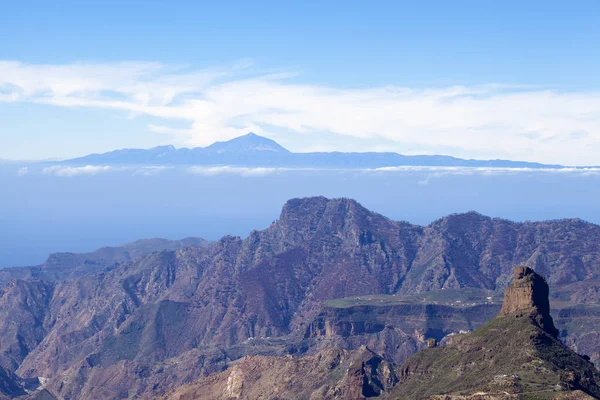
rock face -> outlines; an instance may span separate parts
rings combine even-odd
[[[395,387],[389,398],[416,399],[433,399],[504,398],[532,396],[536,398],[569,398],[569,392],[581,391],[572,398],[600,398],[600,374],[586,357],[578,355],[557,340],[551,319],[539,322],[549,317],[548,288],[544,279],[529,268],[517,267],[513,284],[506,290],[505,303],[499,316],[472,333],[458,337],[448,345],[426,349],[412,356],[401,370],[401,383]]]
[[[547,283],[543,277],[537,274],[529,267],[520,266],[514,269],[514,279],[512,285],[506,288],[503,305],[500,314],[501,316],[514,315],[533,315],[539,326],[551,335],[556,338],[558,337],[558,331],[554,325],[550,312],[549,292],[549,288]]]
[[[1,270],[11,281],[0,290],[0,363],[6,370],[29,379],[45,378],[45,390],[60,399],[153,397],[209,374],[219,372],[243,356],[283,356],[287,354],[313,354],[337,344],[352,352],[364,344],[388,361],[400,362],[424,345],[427,337],[441,338],[456,326],[474,328],[484,321],[443,307],[427,309],[426,304],[379,312],[374,308],[331,313],[322,306],[325,300],[371,295],[419,295],[431,290],[450,290],[468,287],[492,290],[505,287],[511,281],[513,265],[527,265],[545,274],[553,288],[574,285],[560,296],[579,298],[592,305],[599,300],[590,284],[600,281],[600,227],[577,220],[518,223],[490,218],[474,213],[447,216],[425,227],[394,221],[369,211],[353,200],[316,198],[290,200],[283,207],[280,218],[264,231],[253,231],[247,238],[225,237],[209,247],[193,246],[142,254],[137,258],[118,261],[83,260],[60,257],[51,268]],[[560,325],[568,340],[593,354],[599,347],[592,338],[571,337],[569,324]],[[399,325],[416,315],[424,328],[404,330]],[[374,323],[354,318],[375,312]]]
[[[549,287],[543,278],[528,267],[521,266],[514,269],[514,279],[512,285],[506,288],[504,300],[500,315],[506,315],[517,312],[527,312],[531,311],[546,315],[550,314],[549,293]]]
[[[315,340],[315,346],[320,349],[333,346],[348,349],[355,349],[361,345],[365,345],[386,359],[398,364],[403,364],[411,354],[426,346],[428,338],[441,341],[449,335],[459,332],[471,331],[487,322],[497,314],[500,308],[500,304],[495,304],[458,307],[444,305],[414,304],[382,305],[341,307],[327,307],[307,326],[304,339]]]

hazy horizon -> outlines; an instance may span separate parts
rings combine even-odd
[[[86,170],[66,170],[43,174],[32,172],[19,176],[17,166],[0,168],[0,186],[12,188],[10,193],[0,198],[0,225],[11,228],[0,230],[0,267],[40,264],[52,252],[87,252],[106,245],[116,245],[140,239],[156,237],[175,239],[191,236],[214,240],[228,234],[244,236],[254,229],[264,229],[279,216],[282,205],[291,198],[323,195],[331,198],[346,197],[355,199],[367,208],[394,220],[404,220],[422,226],[448,214],[473,211],[492,217],[506,218],[515,221],[578,218],[600,225],[600,213],[596,204],[600,194],[600,172],[593,174],[572,172],[525,171],[492,173],[484,170],[474,173],[457,170],[346,171],[342,170],[300,171],[279,171],[232,169],[208,170],[191,172],[186,168],[173,168],[157,170],[127,169],[102,171]]]

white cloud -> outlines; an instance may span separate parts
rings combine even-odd
[[[64,177],[67,177],[83,175],[96,175],[101,173],[108,172],[116,168],[109,166],[99,166],[89,165],[81,167],[61,166],[57,165],[55,166],[45,167],[42,171],[43,174],[48,175],[52,175]]]
[[[275,168],[270,168],[256,167],[258,168],[244,167],[220,166],[212,167],[194,166],[188,168],[187,171],[193,174],[207,176],[212,176],[226,174],[245,176],[263,176],[272,174],[276,172],[285,170],[287,169]]]
[[[128,172],[135,176],[152,176],[164,171],[169,170],[203,176],[235,175],[245,177],[261,177],[281,173],[314,173],[318,172],[358,174],[412,174],[419,179],[418,184],[427,185],[431,179],[449,176],[491,176],[529,174],[554,174],[587,177],[591,176],[600,177],[600,167],[576,168],[572,167],[564,168],[516,168],[494,167],[453,167],[431,166],[406,166],[365,169],[323,168],[281,168],[221,166],[200,166],[182,167],[148,166],[117,167],[104,165],[71,166],[65,165],[54,165],[41,169],[42,174],[64,177],[81,176],[86,175],[90,176],[110,172]],[[20,177],[30,172],[26,166],[17,171]]]
[[[251,131],[258,133],[270,130],[287,133],[288,141],[296,149],[315,147],[332,150],[348,139],[358,140],[355,151],[382,149],[412,154],[450,153],[459,157],[488,158],[504,158],[576,165],[596,165],[600,151],[600,92],[561,91],[532,87],[491,84],[487,85],[428,88],[379,87],[356,89],[341,89],[289,82],[287,74],[241,77],[240,67],[210,69],[198,71],[153,63],[136,63],[36,65],[13,62],[0,62],[0,101],[27,101],[67,107],[97,107],[125,111],[133,115],[147,115],[188,122],[188,128],[176,129],[168,124],[149,126],[150,130],[175,136],[179,145],[205,145],[217,140],[226,140]],[[331,138],[319,143],[319,133]]]
[[[490,175],[511,174],[528,173],[551,174],[568,174],[591,175],[600,175],[600,167],[574,167],[552,168],[539,168],[521,167],[517,168],[509,167],[467,167],[461,166],[457,167],[437,166],[399,166],[395,167],[382,167],[367,170],[373,172],[426,172],[450,175]]]
[[[171,167],[161,166],[145,166],[143,167],[134,167],[134,175],[151,176],[155,175],[166,170],[171,169]]]
[[[27,175],[28,173],[28,168],[26,167],[22,167],[17,171],[17,175],[21,177]]]
[[[166,166],[146,166],[118,167],[107,165],[93,165],[79,166],[57,165],[42,168],[42,174],[55,176],[68,177],[86,175],[96,175],[109,172],[129,172],[133,175],[138,176],[152,176],[173,168]]]
[[[428,185],[431,179],[442,178],[448,176],[472,176],[476,175],[481,176],[513,175],[522,174],[550,174],[578,176],[584,177],[595,176],[600,177],[600,168],[595,167],[579,168],[525,168],[487,167],[447,167],[425,166],[401,166],[397,167],[384,167],[367,170],[376,173],[427,173],[426,177],[416,182],[420,185]]]

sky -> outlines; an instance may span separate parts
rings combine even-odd
[[[321,2],[71,1],[20,1],[1,2],[0,20],[0,159],[25,160],[66,158],[127,147],[149,147],[171,143],[178,147],[204,146],[218,140],[227,140],[251,131],[274,139],[292,151],[394,151],[406,154],[445,154],[467,158],[497,158],[574,165],[600,165],[600,1],[437,1]]]

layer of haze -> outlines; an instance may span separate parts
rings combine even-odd
[[[319,195],[354,198],[370,209],[393,219],[425,224],[450,213],[474,210],[487,215],[518,220],[536,220],[577,217],[600,224],[597,200],[600,196],[600,174],[596,171],[589,172],[481,171],[472,173],[459,170],[437,171],[284,171],[264,169],[146,170],[108,170],[100,168],[49,170],[44,174],[32,167],[5,166],[0,168],[0,187],[11,188],[0,199],[0,267],[42,263],[50,252],[63,251],[79,252],[149,237],[181,238],[187,236],[215,239],[227,234],[246,236],[252,229],[263,229],[278,218],[281,207],[289,198]]]
[[[553,1],[391,1],[215,2],[147,0],[100,1],[26,0],[3,2],[0,11],[0,160],[55,160],[125,148],[147,148],[159,145],[202,146],[252,132],[271,138],[292,151],[391,151],[407,154],[441,154],[464,158],[521,160],[564,165],[600,165],[600,4],[597,0]],[[450,213],[475,210],[488,215],[519,220],[576,217],[599,223],[600,178],[595,170],[573,172],[409,170],[335,172],[216,168],[131,170],[99,165],[76,169],[0,162],[0,266],[42,263],[49,252],[89,250],[148,237],[179,238],[192,235],[214,240],[225,234],[245,235],[252,229],[263,229],[276,219],[284,202],[291,197],[316,195],[352,197],[388,217],[423,224]]]

